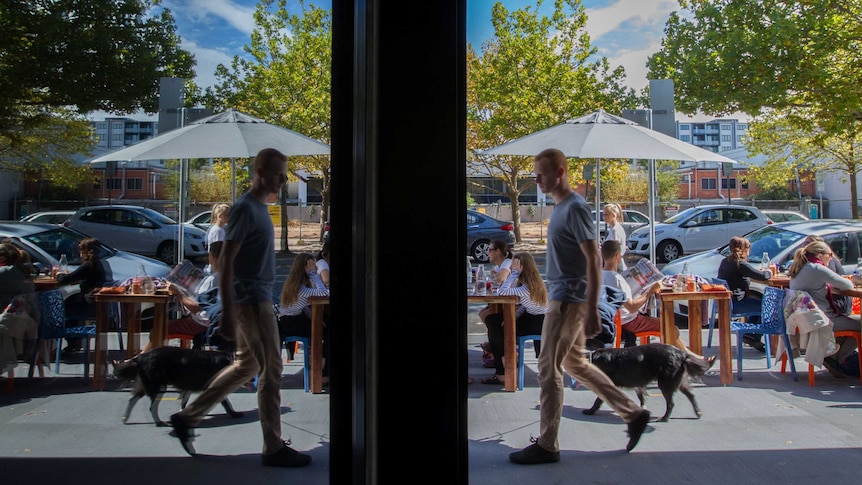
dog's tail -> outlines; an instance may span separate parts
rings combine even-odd
[[[691,376],[703,376],[712,366],[715,359],[707,360],[695,357],[687,354],[685,362],[686,373]]]

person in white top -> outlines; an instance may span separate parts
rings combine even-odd
[[[648,301],[650,296],[660,291],[660,282],[656,282],[649,286],[639,296],[633,296],[630,285],[616,270],[622,255],[617,240],[606,239],[601,246],[601,252],[603,260],[602,284],[618,289],[624,292],[626,296],[626,300],[620,308],[620,318],[623,328],[633,333],[645,331],[660,331],[660,319],[641,313]],[[706,360],[710,365],[714,363],[716,356],[705,358],[688,349],[681,338],[679,330],[674,325],[673,334],[669,340],[676,347],[695,357]]]
[[[208,248],[208,259],[209,263],[205,270],[209,273],[218,273],[218,260],[225,237],[225,226],[228,220],[230,210],[230,206],[225,203],[217,203],[213,205],[211,215],[211,225],[206,234],[206,240]]]
[[[308,299],[313,296],[329,296],[329,291],[317,273],[316,260],[314,255],[307,253],[300,253],[295,258],[289,274],[280,293],[278,315],[278,328],[280,343],[288,336],[311,337],[311,308]],[[325,330],[323,352],[324,358],[328,355],[329,339]],[[324,360],[323,376],[328,376],[328,370]],[[328,323],[324,315],[324,326]]]
[[[498,295],[516,295],[520,297],[516,312],[516,336],[531,335],[541,335],[543,322],[548,306],[548,295],[546,287],[537,268],[535,261],[529,253],[517,253],[512,259],[510,274],[499,290]],[[503,354],[504,350],[503,331],[503,316],[500,312],[488,316],[486,322],[490,347],[495,359],[495,374],[481,380],[482,384],[503,385],[504,379]],[[538,341],[534,341],[535,351],[540,352]]]
[[[625,271],[627,267],[624,261],[623,257],[626,251],[626,235],[625,230],[622,224],[623,220],[622,208],[618,204],[608,203],[603,207],[603,218],[607,228],[607,231],[605,240],[615,240],[619,242],[621,250],[621,255],[619,265],[616,270],[619,272]]]
[[[506,242],[501,240],[492,240],[489,245],[488,254],[490,263],[493,265],[489,276],[490,280],[498,284],[502,284],[510,276],[513,258],[513,254]],[[486,318],[493,313],[495,307],[492,305],[488,305],[480,310],[479,316],[483,323],[487,324]]]
[[[329,266],[330,246],[328,240],[316,256],[316,268],[317,272],[327,289],[330,285],[330,270]]]

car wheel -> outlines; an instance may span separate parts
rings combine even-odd
[[[157,257],[162,261],[171,266],[176,265],[176,244],[172,241],[166,241],[161,244],[157,250]]]
[[[481,263],[487,263],[489,260],[488,254],[488,250],[490,246],[490,241],[486,240],[479,240],[474,243],[471,249],[470,253],[472,257],[476,262]]]
[[[678,243],[674,241],[664,241],[657,246],[657,258],[666,263],[668,263],[679,258],[682,253],[682,249]]]

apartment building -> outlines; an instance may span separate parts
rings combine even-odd
[[[716,119],[710,121],[700,122],[676,121],[676,137],[680,140],[713,152],[724,152],[740,148],[744,145],[749,123],[733,119]]]

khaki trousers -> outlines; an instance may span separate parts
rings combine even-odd
[[[228,395],[254,378],[258,373],[258,409],[264,439],[263,454],[275,453],[282,448],[281,433],[281,405],[280,392],[282,381],[282,362],[276,322],[271,301],[236,305],[235,314],[237,352],[234,362],[219,373],[201,394],[179,414],[192,426],[196,426],[208,411],[221,402]]]
[[[586,303],[571,303],[551,300],[542,327],[541,349],[538,362],[538,380],[541,388],[540,403],[540,436],[537,442],[543,449],[554,452],[559,451],[558,435],[564,398],[563,368],[580,383],[592,391],[617,412],[626,423],[632,421],[641,409],[637,404],[615,386],[611,380],[585,357],[584,352],[586,338],[583,326],[584,317],[587,307]]]

